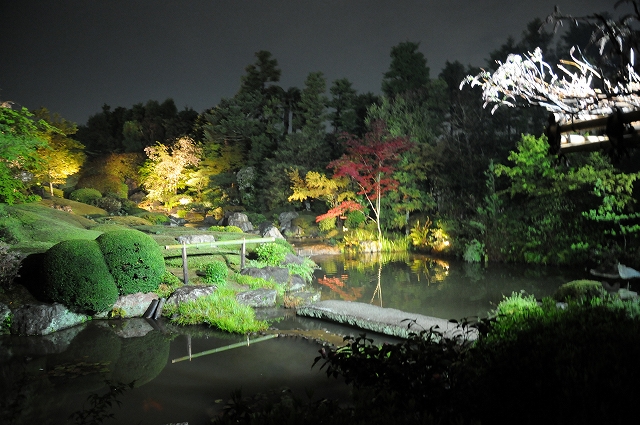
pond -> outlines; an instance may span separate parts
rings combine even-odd
[[[142,318],[123,321],[96,321],[44,337],[0,336],[0,378],[3,383],[0,396],[1,422],[21,424],[62,424],[72,413],[83,409],[89,394],[106,392],[105,380],[128,383],[135,380],[135,386],[121,397],[122,406],[113,408],[115,420],[106,420],[104,424],[162,424],[188,421],[191,425],[209,423],[221,410],[233,391],[239,389],[246,395],[288,387],[303,399],[325,397],[338,398],[347,394],[348,388],[311,365],[320,347],[316,342],[300,337],[280,337],[181,361],[191,351],[191,355],[247,341],[245,337],[226,334],[203,327],[179,328],[164,321],[148,322]],[[583,270],[552,267],[529,267],[513,265],[491,264],[486,267],[424,256],[405,255],[376,257],[325,256],[313,258],[320,266],[313,286],[322,292],[322,299],[339,299],[364,302],[447,319],[483,316],[506,295],[522,290],[540,297],[549,295],[561,284],[574,279],[588,277]],[[281,320],[272,325],[278,329],[327,330],[340,334],[357,334],[361,331],[339,325],[296,316],[290,311],[280,311]]]

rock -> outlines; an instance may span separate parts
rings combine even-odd
[[[115,311],[117,317],[126,318],[142,317],[152,300],[159,297],[153,293],[144,293],[140,292],[138,293],[118,297],[111,311],[107,312],[103,312],[96,315],[93,317],[100,318],[107,318]]]
[[[215,241],[215,237],[212,235],[204,234],[196,235],[186,235],[177,237],[176,240],[181,244],[210,243]]]
[[[61,304],[57,303],[51,304],[26,304],[14,310],[11,325],[11,333],[22,335],[46,335],[64,329],[69,328],[89,320],[89,316],[71,312]]]
[[[234,226],[238,227],[244,231],[242,232],[249,232],[253,231],[253,225],[248,219],[247,215],[239,212],[235,212],[229,216],[227,221],[229,226]]]
[[[637,292],[628,290],[624,288],[620,288],[618,292],[618,295],[620,299],[625,300],[637,298],[638,295]]]
[[[295,236],[296,235],[300,235],[303,233],[301,228],[292,224],[292,220],[298,217],[300,215],[294,211],[284,212],[279,215],[280,231],[282,234]]]
[[[241,304],[246,305],[252,307],[274,307],[276,303],[277,290],[272,289],[260,288],[262,289],[250,290],[252,291],[241,292],[236,295],[236,300]]]
[[[304,264],[305,258],[289,253],[287,253],[285,258],[283,262],[282,263],[283,265],[290,264],[296,264],[300,265]]]
[[[177,306],[185,302],[194,300],[204,296],[210,295],[218,289],[215,285],[204,286],[206,285],[184,285],[175,290],[173,294],[166,301],[165,305],[173,305]]]
[[[634,269],[621,264],[618,264],[618,271],[621,278],[625,280],[637,278],[640,278],[640,272]]]
[[[267,280],[272,280],[275,282],[282,284],[286,284],[290,281],[289,270],[285,268],[275,267],[268,266],[270,267],[258,268],[246,268],[241,271],[241,275],[246,275]]]
[[[203,219],[202,224],[205,225],[210,226],[219,225],[220,221],[213,216],[208,216]]]
[[[187,222],[187,220],[186,219],[173,216],[169,216],[169,225],[172,226],[184,226]]]
[[[306,283],[302,277],[296,274],[290,276],[290,280],[288,290],[292,292],[295,292],[300,291],[306,288]]]
[[[285,239],[279,230],[272,224],[268,223],[268,225],[263,227],[261,224],[260,229],[260,233],[262,237],[273,237],[277,239]]]
[[[320,301],[321,297],[321,293],[313,291],[299,291],[297,292],[287,293],[284,298],[284,308],[296,308],[304,306]]]

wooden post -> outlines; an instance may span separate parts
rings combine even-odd
[[[243,240],[241,248],[241,269],[243,269],[245,268],[245,264],[246,246],[246,240],[244,237]]]
[[[183,274],[184,284],[187,285],[188,283],[188,268],[187,257],[186,244],[187,243],[183,242],[182,250],[183,270]]]

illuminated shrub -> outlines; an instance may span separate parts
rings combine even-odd
[[[214,261],[214,262],[207,264],[204,269],[205,274],[204,281],[211,284],[220,285],[225,285],[228,273],[228,269],[226,263],[222,261]]]
[[[93,188],[99,191],[104,195],[111,195],[120,198],[128,198],[128,188],[119,177],[107,174],[96,174],[90,176],[82,177],[78,182],[77,187],[82,188]]]
[[[118,291],[113,278],[109,272],[101,251],[95,240],[67,240],[52,246],[45,254],[43,260],[43,272],[45,280],[45,295],[53,301],[61,303],[70,309],[79,312],[97,313],[111,309],[118,296]]]
[[[157,243],[149,236],[137,230],[119,230],[106,232],[99,236],[96,241],[103,255],[107,266],[121,295],[126,295],[141,292],[152,292],[157,290],[165,270],[164,259]]]
[[[92,204],[98,199],[102,198],[101,192],[95,189],[91,188],[83,188],[72,191],[68,198],[74,201],[83,203],[88,204]]]

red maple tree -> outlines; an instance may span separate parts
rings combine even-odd
[[[334,178],[347,176],[358,185],[360,189],[359,194],[364,196],[372,210],[374,215],[373,219],[376,223],[378,232],[378,238],[380,242],[382,233],[380,225],[381,209],[381,199],[384,194],[397,188],[400,183],[392,177],[397,164],[400,159],[400,154],[409,150],[413,146],[407,137],[395,137],[390,134],[382,120],[371,123],[371,130],[361,139],[349,134],[342,135],[347,145],[346,153],[340,158],[329,163],[328,168],[334,168]],[[353,209],[352,205],[347,206],[341,204],[324,214],[325,218],[338,215],[346,209]]]

